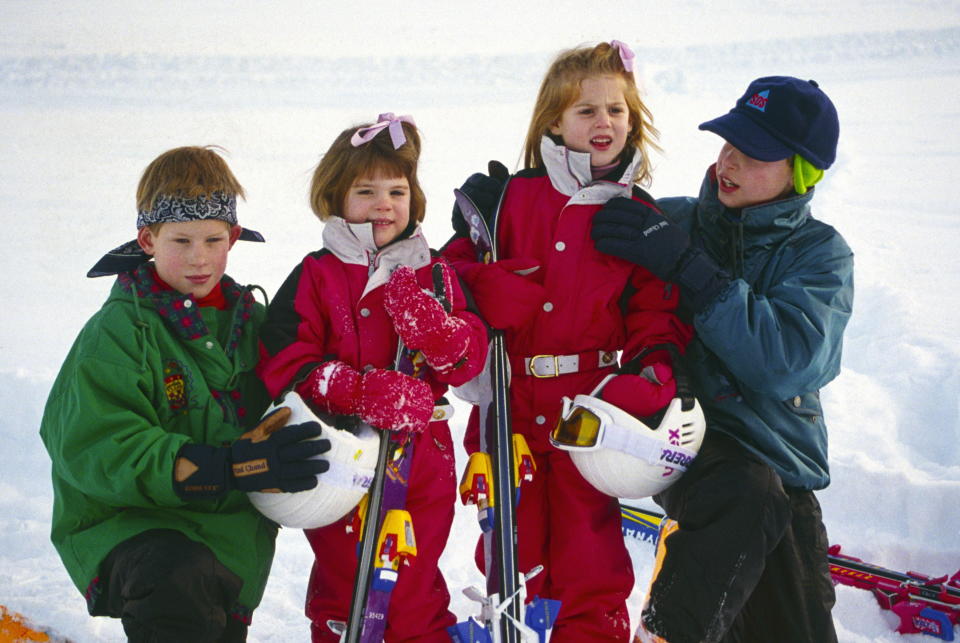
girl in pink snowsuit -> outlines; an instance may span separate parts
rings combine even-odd
[[[262,333],[262,355],[258,372],[275,398],[292,388],[320,411],[341,415],[353,415],[378,428],[413,432],[414,454],[406,501],[416,535],[417,554],[411,565],[402,567],[390,601],[385,641],[449,641],[445,628],[457,621],[448,608],[449,594],[438,564],[452,524],[456,494],[454,455],[447,420],[451,409],[443,397],[448,385],[460,385],[482,371],[487,343],[486,326],[466,308],[466,300],[450,267],[430,250],[419,225],[424,216],[425,200],[416,176],[420,137],[411,118],[382,114],[377,123],[349,129],[339,135],[316,168],[311,185],[312,211],[324,222],[323,248],[306,256],[285,281],[271,303]],[[357,533],[347,533],[352,514],[329,526],[305,531],[316,557],[308,586],[306,605],[313,641],[339,641],[327,621],[347,621],[356,565]],[[399,340],[422,353],[429,369],[422,380],[391,369]],[[449,315],[433,296],[432,266],[443,263],[445,292],[452,306]]]
[[[691,332],[673,313],[678,300],[676,291],[645,269],[597,251],[589,235],[593,214],[612,197],[626,197],[652,204],[654,200],[635,184],[649,178],[650,164],[646,154],[655,134],[647,109],[641,102],[632,72],[632,51],[618,41],[564,52],[554,61],[542,83],[526,142],[524,170],[508,180],[491,167],[491,176],[472,175],[462,188],[487,215],[499,203],[495,232],[499,262],[479,264],[469,237],[452,239],[444,251],[472,292],[482,316],[495,328],[504,329],[511,370],[510,399],[514,432],[524,434],[537,464],[532,482],[523,484],[517,511],[519,571],[526,572],[541,563],[546,569],[527,584],[528,594],[563,601],[550,641],[554,642],[628,641],[631,633],[626,601],[634,585],[632,565],[621,534],[618,501],[594,489],[579,473],[567,453],[552,447],[547,437],[559,419],[562,397],[588,393],[616,367],[618,350],[624,362],[653,346],[671,343],[683,349]],[[654,349],[643,359],[659,374],[658,384],[638,375],[619,375],[602,390],[604,399],[639,417],[650,415],[668,403],[676,391],[666,351]],[[478,415],[475,409],[467,431],[467,451],[478,450]],[[464,230],[455,210],[454,228]]]

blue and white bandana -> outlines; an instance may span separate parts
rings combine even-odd
[[[153,207],[149,210],[138,210],[137,229],[159,223],[171,223],[213,219],[224,221],[231,225],[239,225],[236,213],[236,195],[226,195],[220,192],[213,192],[208,195],[186,198],[177,196],[163,195],[156,198]],[[139,246],[138,240],[134,239],[112,250],[102,257],[87,274],[88,277],[109,276],[134,269],[151,258]],[[264,242],[263,235],[253,230],[243,228],[239,239],[249,241]]]
[[[237,199],[235,195],[228,196],[220,192],[214,192],[209,195],[202,195],[192,198],[184,198],[176,196],[164,195],[156,197],[152,210],[138,210],[137,229],[158,223],[183,222],[198,220],[215,219],[225,221],[231,225],[238,225],[236,210]]]

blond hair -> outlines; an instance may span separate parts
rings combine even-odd
[[[161,196],[169,196],[192,199],[201,196],[209,196],[214,192],[222,192],[226,197],[235,196],[245,198],[244,190],[224,160],[215,150],[225,151],[220,146],[200,146],[179,147],[164,152],[150,163],[143,172],[137,189],[136,198],[138,211],[150,211],[154,206],[157,198]]]
[[[641,150],[642,159],[633,178],[634,182],[649,184],[652,168],[649,156],[650,149],[661,150],[656,141],[659,133],[653,126],[651,113],[642,101],[632,72],[625,71],[618,49],[605,42],[592,47],[580,47],[561,52],[549,68],[540,86],[524,147],[524,163],[526,168],[536,168],[544,166],[540,148],[541,139],[555,125],[559,122],[565,109],[577,100],[581,92],[581,82],[587,78],[609,75],[620,79],[631,125],[626,141],[625,149],[632,148]]]
[[[342,131],[335,139],[314,170],[310,188],[310,205],[316,216],[323,222],[333,216],[342,216],[348,191],[357,179],[379,175],[389,178],[402,176],[408,181],[410,192],[410,220],[416,223],[422,222],[425,215],[425,196],[417,178],[417,167],[421,146],[418,130],[412,123],[402,122],[406,142],[395,150],[390,135],[386,128],[370,140],[356,147],[351,144],[351,138],[358,129],[370,127],[372,123],[352,127]]]

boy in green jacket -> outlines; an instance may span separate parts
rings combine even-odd
[[[260,234],[237,225],[236,200],[244,191],[222,158],[210,148],[182,147],[163,153],[146,168],[137,190],[137,239],[109,252],[87,276],[118,275],[107,301],[80,332],[52,388],[39,432],[51,457],[54,500],[51,537],[75,585],[85,596],[90,614],[119,617],[130,641],[244,641],[253,609],[260,603],[273,555],[277,526],[254,510],[243,492],[264,490],[297,491],[312,488],[329,463],[315,456],[329,449],[329,441],[318,439],[322,426],[314,422],[280,428],[277,415],[256,425],[269,402],[266,390],[253,373],[258,357],[258,331],[266,312],[250,291],[224,274],[228,252],[237,240],[264,241]]]

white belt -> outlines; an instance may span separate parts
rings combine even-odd
[[[523,358],[524,373],[540,378],[546,378],[616,365],[617,361],[616,353],[612,351],[605,351],[601,350],[569,355],[539,355]]]

